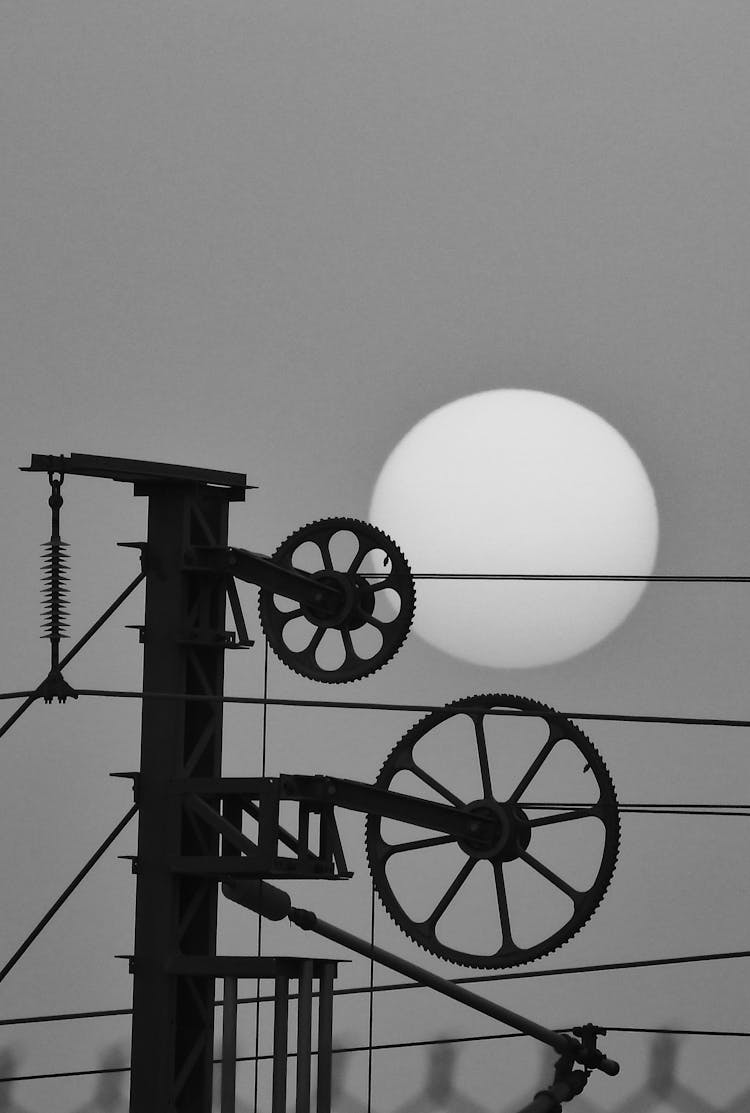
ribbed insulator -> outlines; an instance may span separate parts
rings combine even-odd
[[[68,564],[67,543],[62,541],[44,543],[42,561],[42,637],[57,640],[67,637],[68,617]]]

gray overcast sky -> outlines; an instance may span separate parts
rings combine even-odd
[[[0,10],[2,298],[3,689],[25,688],[44,673],[46,646],[38,641],[38,547],[49,531],[46,482],[17,472],[33,452],[92,452],[244,470],[259,489],[232,512],[232,541],[266,552],[302,523],[328,515],[365,516],[377,471],[394,444],[425,413],[464,394],[505,385],[554,391],[598,411],[630,440],[651,475],[661,510],[660,572],[748,573],[748,349],[750,10],[745,2],[655,0],[609,3],[281,0],[262,2],[5,0]],[[413,638],[378,676],[324,696],[441,703],[478,692],[513,691],[564,709],[747,717],[748,600],[746,587],[653,585],[625,626],[594,650],[553,668],[499,673],[454,661]],[[128,805],[127,791],[107,773],[136,767],[139,717],[136,705],[80,700],[77,705],[33,709],[2,744],[3,950],[14,947]],[[622,854],[610,893],[591,923],[548,963],[572,964],[745,947],[748,906],[742,820],[624,817]],[[2,989],[4,1015],[128,1005],[126,965],[110,957],[132,947],[132,878],[114,855],[102,865]],[[498,998],[544,1022],[748,1028],[745,968],[736,963],[512,984]],[[734,730],[591,724],[588,732],[605,757],[622,800],[738,803],[747,799],[746,735]],[[135,572],[135,558],[113,542],[144,538],[144,507],[125,486],[71,477],[64,486],[63,534],[71,544],[73,633],[85,626]],[[277,710],[268,717],[269,771],[330,771],[370,780],[414,716]],[[95,1067],[100,1048],[126,1036],[124,1022],[14,1032],[25,1072]],[[464,1052],[463,1089],[487,1103],[499,1085],[527,1097],[537,1082],[536,1052],[508,1045]],[[746,1058],[737,1042],[693,1039],[682,1077],[712,1103],[727,1102],[747,1086]],[[488,1031],[481,1021],[418,1002],[378,998],[375,1038]],[[116,626],[70,669],[73,684],[133,687],[141,680],[136,636]],[[325,890],[325,900],[357,931],[369,924],[369,891],[358,820],[346,825],[356,879]],[[635,1036],[609,1036],[608,1047],[624,1064],[620,1079],[593,1082],[590,1098],[611,1109],[644,1078],[646,1045]],[[259,769],[259,714],[227,715],[227,770]],[[375,1105],[383,1112],[408,1099],[415,1068],[383,1051],[375,1064]],[[41,1113],[71,1109],[87,1090],[71,1082],[19,1088],[19,1100]],[[227,690],[258,695],[262,680],[262,642],[231,659]],[[271,661],[271,696],[322,692]],[[223,941],[236,950],[254,943],[240,914],[227,916]],[[366,1039],[366,1013],[347,1004],[340,1013],[346,1038]],[[414,949],[380,914],[378,937],[412,955]],[[305,950],[308,941],[290,933],[279,945]],[[142,604],[135,600],[120,621],[139,622]],[[353,962],[346,979],[365,978],[366,968]]]

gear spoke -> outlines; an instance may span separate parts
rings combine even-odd
[[[492,786],[488,758],[487,747],[484,729],[484,723],[483,716],[472,716],[474,724],[483,792],[486,798],[492,797]]]
[[[332,537],[332,533],[324,540],[318,540],[316,543],[321,555],[323,567],[326,571],[333,571],[333,566],[330,551],[330,544]]]
[[[502,936],[502,944],[501,951],[506,951],[514,946],[512,937],[509,910],[502,863],[497,861],[493,863],[493,869]]]
[[[575,889],[537,859],[535,858],[526,851],[521,851],[520,856],[521,860],[525,862],[532,868],[552,884],[563,892],[577,905],[585,894]]]
[[[509,798],[510,802],[516,802],[531,782],[545,761],[560,738],[555,732],[553,727],[550,726],[549,736],[544,745],[534,760]]]
[[[572,811],[562,812],[554,815],[536,818],[528,821],[530,827],[534,828],[554,824],[568,822],[583,818],[597,815],[597,809],[593,807]]]
[[[363,612],[360,608],[360,613],[365,623],[373,626],[382,632],[387,631],[392,622],[396,620],[398,616],[396,616],[389,622],[377,618],[372,614]]]
[[[316,628],[310,641],[303,651],[306,655],[311,654],[313,658],[326,632],[326,628],[322,627]]]
[[[377,547],[377,543],[372,539],[361,537],[358,540],[358,546],[356,554],[352,559],[346,571],[352,573],[358,570],[364,558],[372,549]]]
[[[345,626],[339,630],[343,640],[346,657],[346,661],[348,662],[353,659],[357,659],[359,655],[357,654],[352,640],[351,633]]]
[[[468,878],[476,863],[476,859],[467,859],[463,866],[430,915],[423,923],[434,931],[435,926]]]
[[[303,615],[303,611],[300,607],[296,609],[288,612],[279,611],[280,617],[280,623],[282,630],[288,623],[288,622]]]
[[[383,858],[384,861],[396,854],[424,848],[435,847],[455,843],[454,837],[449,835],[443,835],[439,836],[414,840],[402,843],[388,845]]]
[[[458,807],[464,807],[464,802],[449,789],[443,785],[423,769],[412,762],[408,767],[412,773],[448,801]]]

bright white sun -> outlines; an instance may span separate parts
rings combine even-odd
[[[654,493],[644,466],[622,435],[597,414],[567,399],[537,391],[501,389],[466,396],[427,415],[396,446],[384,464],[373,493],[369,520],[389,533],[404,552],[414,573],[650,575],[653,569],[658,541],[658,516]],[[646,586],[641,582],[479,581],[418,579],[414,631],[428,643],[450,654],[481,665],[497,667],[531,667],[561,661],[589,649],[616,628],[633,609]]]

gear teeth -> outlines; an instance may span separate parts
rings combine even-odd
[[[383,843],[379,831],[380,816],[368,814],[366,818],[365,848],[368,865],[376,892],[383,907],[397,927],[425,951],[454,963],[477,969],[496,969],[523,965],[554,952],[575,936],[595,912],[608,890],[619,857],[620,827],[614,784],[599,752],[580,729],[553,708],[528,698],[505,694],[483,694],[459,699],[425,715],[406,732],[385,760],[374,783],[375,787],[387,789],[394,775],[401,767],[398,760],[406,750],[410,753],[417,741],[432,728],[451,716],[451,712],[470,706],[508,707],[522,711],[534,712],[548,721],[553,717],[569,725],[565,736],[579,746],[594,772],[602,796],[611,804],[610,819],[605,823],[606,833],[602,862],[581,910],[573,915],[566,925],[542,942],[530,948],[520,948],[500,958],[471,955],[443,945],[434,937],[431,946],[419,933],[419,926],[407,917],[392,890],[385,873],[384,862],[378,852],[377,842]]]

